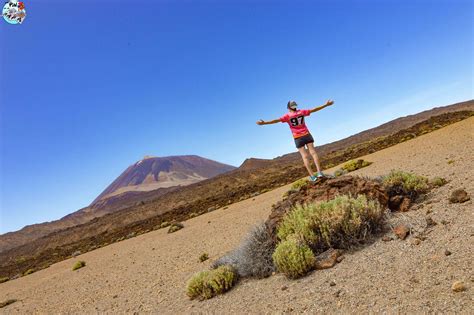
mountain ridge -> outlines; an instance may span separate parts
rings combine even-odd
[[[182,186],[194,183],[220,174],[235,169],[235,167],[208,159],[195,155],[182,155],[178,156],[157,157],[147,156],[131,165],[116,178],[91,204],[92,207],[101,200],[109,198],[130,191],[147,191],[176,186]]]

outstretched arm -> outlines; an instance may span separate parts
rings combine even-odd
[[[334,101],[332,100],[328,100],[324,105],[316,107],[310,110],[311,113],[313,113],[322,109],[326,107],[330,106],[334,104]]]
[[[280,121],[280,119],[277,119],[269,121],[263,121],[261,118],[258,122],[257,120],[257,124],[260,125],[272,124],[279,123]]]

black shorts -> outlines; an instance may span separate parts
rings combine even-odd
[[[294,139],[296,147],[298,149],[305,146],[305,145],[310,143],[314,143],[314,140],[311,134],[307,134],[307,135],[297,138]]]

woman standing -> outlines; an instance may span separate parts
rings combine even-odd
[[[259,120],[256,124],[261,125],[272,124],[281,122],[284,123],[288,123],[289,126],[294,138],[295,144],[303,159],[304,164],[309,174],[311,181],[314,181],[325,175],[322,173],[317,153],[314,147],[314,140],[305,123],[304,117],[309,115],[335,103],[331,100],[328,100],[324,105],[316,107],[312,109],[297,109],[297,103],[294,101],[289,101],[287,105],[288,113],[287,113],[278,119],[267,121]],[[313,159],[317,169],[317,173],[315,176],[311,167],[308,152],[308,150]]]

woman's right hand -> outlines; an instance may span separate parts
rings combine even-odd
[[[257,125],[263,125],[264,123],[265,122],[261,119],[255,123],[259,124]]]

